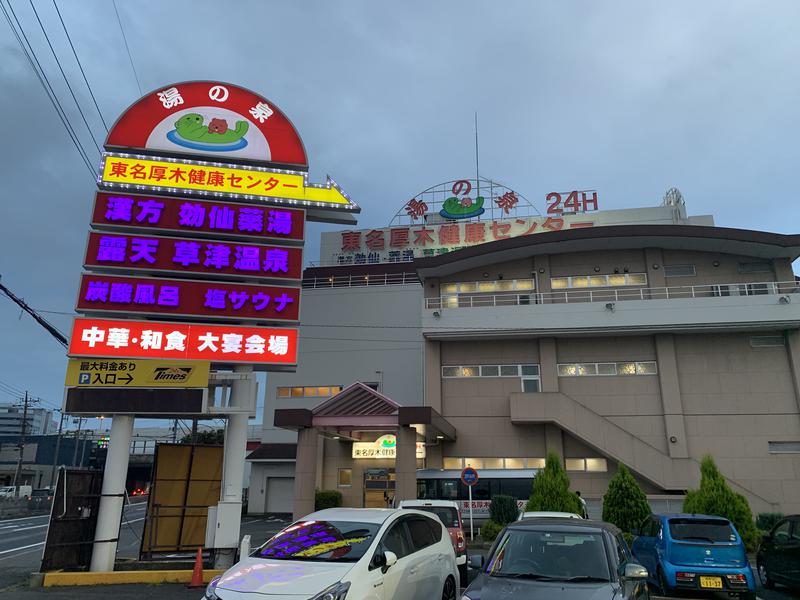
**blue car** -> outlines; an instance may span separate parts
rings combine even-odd
[[[650,576],[650,580],[666,597],[675,591],[686,590],[715,592],[738,593],[740,598],[755,599],[755,579],[747,558],[745,547],[739,534],[731,522],[723,517],[691,514],[667,514],[649,516],[636,531],[632,551],[635,560],[646,568]]]

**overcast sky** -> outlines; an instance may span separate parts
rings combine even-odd
[[[271,99],[292,119],[305,143],[314,182],[330,173],[361,206],[360,226],[385,226],[401,205],[420,191],[439,182],[472,175],[474,162],[473,113],[480,114],[481,173],[505,183],[542,207],[544,195],[551,190],[597,189],[601,208],[656,206],[671,185],[682,190],[690,214],[714,214],[718,225],[797,234],[800,212],[794,191],[798,170],[796,146],[800,131],[800,36],[800,4],[796,0],[761,2],[714,1],[628,2],[550,1],[269,1],[141,0],[117,2],[142,90],[137,86],[111,2],[107,0],[58,0],[61,12],[105,120],[109,124],[140,95],[180,80],[207,79],[237,83]],[[0,238],[0,274],[4,283],[44,314],[65,333],[69,332],[95,185],[4,19],[0,19],[0,124],[2,167]],[[12,399],[13,389],[28,390],[51,406],[60,405],[66,361],[62,347],[10,302],[0,298],[0,401]],[[27,0],[10,1],[94,165],[100,156],[77,111]],[[106,136],[50,0],[34,2],[99,146]],[[317,258],[320,226],[310,226],[307,257]]]

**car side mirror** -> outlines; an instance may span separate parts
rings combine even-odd
[[[394,552],[386,550],[383,554],[383,562],[382,569],[384,573],[395,564],[397,563],[398,559],[397,555]]]
[[[647,569],[643,566],[639,564],[633,563],[627,563],[624,568],[624,578],[633,580],[638,579],[647,579],[649,576]]]
[[[475,554],[477,555],[470,555],[468,559],[468,565],[470,568],[479,570],[482,569],[485,563],[485,557],[482,555]]]

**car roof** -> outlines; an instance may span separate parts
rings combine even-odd
[[[570,519],[579,518],[583,519],[578,514],[574,513],[555,511],[523,511],[523,518],[572,518]]]
[[[724,520],[730,522],[730,520],[725,517],[717,515],[696,514],[686,513],[665,513],[653,515],[663,519],[674,519],[678,518],[683,519],[711,519]]]
[[[510,523],[507,527],[510,529],[535,529],[542,525],[550,528],[555,526],[565,530],[580,528],[594,532],[605,530],[615,535],[621,532],[614,524],[595,520],[553,517],[535,517],[533,518],[527,518]]]
[[[313,520],[322,521],[342,521],[381,524],[395,514],[417,514],[429,517],[430,515],[420,511],[411,509],[371,508],[332,508],[318,511],[305,516],[299,521],[309,521]]]
[[[456,502],[447,500],[404,500],[400,502],[400,508],[410,508],[425,507],[429,506],[434,507],[445,507],[458,509],[460,507]]]

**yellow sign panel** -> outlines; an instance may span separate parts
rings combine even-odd
[[[295,200],[295,204],[306,205],[326,205],[347,209],[358,208],[333,181],[320,185],[308,184],[305,173],[216,166],[209,164],[163,161],[117,155],[105,155],[101,183],[141,186],[155,190],[190,190],[253,197]]]
[[[210,366],[210,362],[183,361],[97,359],[69,359],[65,385],[69,387],[110,388],[144,388],[163,387],[186,388],[204,388],[208,386]]]

